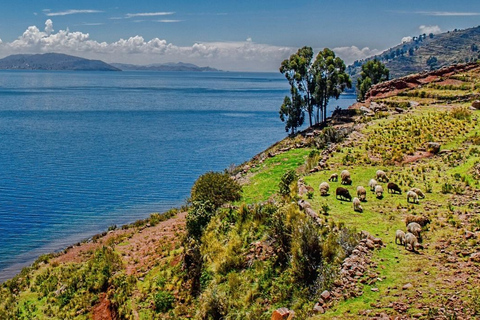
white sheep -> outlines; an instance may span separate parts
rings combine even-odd
[[[366,193],[367,195],[366,189],[362,186],[358,186],[357,189],[357,195],[361,202],[362,201],[366,201]]]
[[[415,222],[412,222],[407,225],[407,232],[412,233],[420,242],[421,240],[421,234],[422,228],[419,224]]]
[[[338,181],[338,175],[337,173],[333,173],[328,180],[332,182],[334,181]]]
[[[371,179],[368,184],[369,187],[371,191],[374,191],[375,190],[375,186],[379,184],[378,183],[375,179]]]
[[[376,173],[376,178],[378,181],[385,182],[389,182],[389,180],[386,174],[383,170],[377,170]]]
[[[410,203],[410,199],[413,199],[413,203],[414,203],[418,204],[419,202],[417,193],[414,193],[416,192],[410,190],[410,191],[407,192],[407,202]]]
[[[360,198],[355,197],[353,200],[353,207],[354,211],[359,212],[363,212],[363,207],[362,209],[361,203],[359,199]]]
[[[352,183],[351,176],[349,172],[350,171],[344,170],[341,173],[341,184],[350,185]]]
[[[323,196],[327,196],[328,194],[329,188],[329,184],[326,182],[322,182],[319,186],[320,195]]]
[[[420,198],[424,199],[425,197],[424,193],[418,188],[413,188],[409,191],[411,191],[415,192],[418,196]]]
[[[397,239],[400,245],[404,245],[405,241],[405,233],[401,230],[397,230],[396,233],[395,239],[395,243],[398,244],[397,241]]]
[[[377,198],[381,199],[383,196],[383,187],[380,185],[376,185],[375,188],[375,194]]]
[[[405,236],[405,240],[404,245],[406,250],[410,250],[407,247],[409,246],[411,251],[415,252],[415,248],[417,245],[417,239],[415,235],[409,232],[407,232]]]

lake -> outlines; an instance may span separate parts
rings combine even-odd
[[[174,72],[92,72],[0,71],[0,282],[12,277],[23,267],[34,261],[39,255],[63,249],[67,246],[106,230],[111,225],[121,225],[148,217],[150,213],[166,211],[170,208],[184,204],[193,183],[203,172],[222,170],[232,164],[240,164],[286,136],[284,125],[279,119],[278,111],[285,95],[289,94],[288,82],[278,73],[247,73],[225,72],[200,73]],[[342,95],[340,99],[331,101],[330,110],[338,106],[344,108],[355,102],[355,95]]]

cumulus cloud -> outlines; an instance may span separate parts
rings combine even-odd
[[[81,56],[87,58],[104,60],[108,62],[121,62],[142,64],[180,61],[194,63],[200,65],[206,65],[227,70],[259,70],[269,71],[278,69],[279,63],[297,50],[295,48],[275,46],[253,42],[250,38],[245,41],[235,42],[198,42],[190,46],[177,46],[163,39],[155,38],[148,41],[139,35],[109,43],[101,42],[91,39],[89,34],[77,31],[61,30],[55,33],[53,27],[53,23],[49,18],[45,24],[44,32],[35,26],[31,26],[18,38],[11,42],[0,42],[0,56],[16,53],[33,53],[56,52]],[[345,55],[352,56],[356,59],[365,57],[375,51],[367,48],[361,49],[350,46],[348,50],[344,48],[338,49]]]
[[[126,16],[127,18],[138,17],[144,17],[159,16],[172,15],[176,13],[174,12],[148,12],[144,13],[127,13]]]
[[[51,12],[50,9],[45,9],[43,10],[46,16],[62,16],[76,14],[95,13],[100,13],[104,11],[94,10],[79,10],[73,9],[64,11],[56,12]]]
[[[403,37],[401,41],[401,43],[407,43],[412,41],[413,39],[413,37],[409,36],[405,36],[407,37]]]
[[[428,34],[432,33],[434,34],[438,34],[442,32],[439,26],[438,25],[430,26],[422,25],[420,26],[419,27],[420,33],[423,34],[423,33]]]
[[[160,20],[157,20],[157,22],[166,23],[176,23],[184,21],[182,20],[171,20],[164,19]]]
[[[442,11],[417,11],[414,13],[430,16],[479,16],[480,14],[479,12],[462,12]]]
[[[365,47],[361,49],[356,46],[352,46],[348,47],[339,47],[331,49],[335,52],[335,54],[345,61],[345,64],[350,64],[357,60],[360,60],[380,53],[380,51],[376,49],[370,49],[369,47]]]

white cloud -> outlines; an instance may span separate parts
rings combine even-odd
[[[438,25],[430,26],[423,25],[419,26],[420,33],[423,34],[423,33],[427,34],[427,35],[431,33],[436,34],[438,34],[442,32],[439,26]]]
[[[476,12],[460,12],[442,11],[417,11],[414,13],[430,16],[479,16],[480,14],[480,13]]]
[[[144,17],[159,16],[172,15],[176,12],[148,12],[146,13],[127,13],[126,16],[127,18],[138,17]]]
[[[184,21],[182,20],[171,20],[164,19],[160,20],[157,20],[157,22],[166,23],[176,23]]]
[[[45,30],[41,31],[35,26],[31,26],[18,38],[12,42],[0,43],[0,57],[16,53],[36,53],[55,52],[75,55],[92,59],[99,59],[109,62],[120,62],[141,64],[158,63],[177,61],[188,62],[203,66],[207,65],[224,70],[265,71],[277,70],[282,60],[288,57],[291,53],[295,52],[296,48],[276,46],[256,43],[249,39],[237,42],[198,42],[190,46],[177,46],[163,39],[155,38],[148,41],[139,35],[109,43],[96,41],[90,38],[90,34],[77,31],[60,30],[54,34],[53,29],[53,24],[50,19],[45,22]],[[374,51],[367,48],[361,49],[349,46],[350,50],[339,49],[344,53],[352,51],[356,59],[366,56]]]
[[[369,47],[365,47],[361,49],[355,46],[351,46],[349,47],[341,47],[333,48],[332,51],[334,51],[337,56],[344,60],[345,64],[350,64],[357,60],[360,60],[380,53],[380,51],[376,49],[370,49]]]
[[[412,41],[413,39],[414,38],[410,36],[406,36],[402,38],[401,43],[407,43]]]
[[[51,12],[50,9],[45,9],[43,10],[46,16],[62,16],[76,14],[95,13],[100,13],[104,11],[94,10],[78,10],[74,9],[58,12]]]

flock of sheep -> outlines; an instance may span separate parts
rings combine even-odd
[[[411,215],[406,218],[407,233],[401,230],[396,230],[396,235],[395,242],[405,246],[407,250],[415,251],[415,247],[422,241],[421,236],[422,227],[431,221],[427,218],[422,216],[415,216]],[[402,195],[402,190],[396,183],[390,182],[386,174],[383,170],[377,170],[376,174],[376,178],[369,181],[368,186],[378,199],[383,199],[383,188],[377,181],[387,183],[387,191],[393,194],[397,193]],[[367,190],[362,186],[356,187],[357,197],[352,198],[348,190],[344,187],[340,187],[336,188],[336,198],[340,200],[345,200],[352,201],[354,211],[359,212],[364,212],[360,202],[366,202]],[[425,198],[424,192],[417,188],[413,188],[406,193],[408,203],[412,202],[418,204],[420,198]],[[352,181],[350,173],[345,169],[340,173],[341,185],[351,185]],[[322,182],[319,186],[320,196],[327,196],[329,191],[330,187],[328,182]],[[336,172],[329,177],[329,182],[337,182],[339,177]]]

